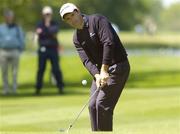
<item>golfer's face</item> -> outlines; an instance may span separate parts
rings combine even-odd
[[[71,26],[77,29],[81,29],[82,27],[83,20],[81,15],[80,12],[76,11],[71,12],[73,13],[69,13],[64,16],[64,18],[65,22],[69,24]]]

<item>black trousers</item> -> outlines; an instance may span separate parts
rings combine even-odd
[[[57,82],[57,86],[61,91],[63,87],[64,86],[62,74],[61,69],[59,65],[59,57],[57,49],[52,48],[50,49],[46,49],[46,50],[42,52],[43,51],[38,51],[38,67],[37,76],[36,87],[37,91],[40,91],[41,87],[42,89],[43,82],[43,78],[46,67],[47,60],[50,60],[52,68],[53,75],[54,75]]]
[[[97,92],[90,102],[89,107],[89,109],[91,124],[92,131],[112,131],[113,129],[113,112],[116,105],[123,89],[128,78],[130,70],[130,66],[128,61],[126,61],[122,63],[115,64],[109,68],[110,78],[108,81],[108,84]],[[96,85],[95,81],[92,82],[91,91],[91,96],[97,88]]]

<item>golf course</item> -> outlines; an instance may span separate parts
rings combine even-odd
[[[60,63],[62,68],[65,84],[65,95],[59,95],[55,86],[50,83],[50,63],[48,63],[44,78],[44,87],[40,96],[34,95],[35,91],[34,87],[37,68],[37,55],[33,53],[24,52],[21,58],[18,79],[19,82],[18,95],[10,95],[6,96],[0,95],[0,134],[58,134],[60,129],[67,129],[69,125],[75,118],[84,104],[89,99],[89,91],[91,83],[91,78],[83,66],[78,56],[69,40],[62,39],[66,37],[72,38],[69,31],[65,31],[61,37],[62,43],[68,45],[64,47],[64,51],[61,56]],[[128,51],[132,49],[127,49],[131,66],[131,73],[128,81],[115,110],[114,115],[114,129],[113,134],[180,134],[180,61],[180,56],[166,53],[158,54],[158,51],[150,54],[143,52],[144,50],[139,49],[138,54]],[[88,107],[85,110],[69,132],[73,134],[91,134],[90,123],[88,112]],[[85,87],[80,83],[84,78],[88,83]],[[126,33],[121,33],[122,38],[128,35]],[[72,53],[66,53],[66,50],[72,50]],[[2,78],[0,84],[2,90]],[[131,48],[131,46],[125,46],[126,47]],[[133,36],[130,33],[129,36]]]

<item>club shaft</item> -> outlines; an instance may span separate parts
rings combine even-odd
[[[89,103],[90,101],[98,91],[98,89],[96,89],[96,91],[92,94],[88,100],[82,108],[80,112],[79,112],[77,116],[74,120],[70,125],[68,129],[69,130],[74,124],[78,119],[83,111]]]

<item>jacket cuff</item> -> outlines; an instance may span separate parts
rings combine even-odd
[[[93,77],[96,75],[94,74],[99,74],[100,73],[98,69],[94,70],[93,70],[90,72]]]

